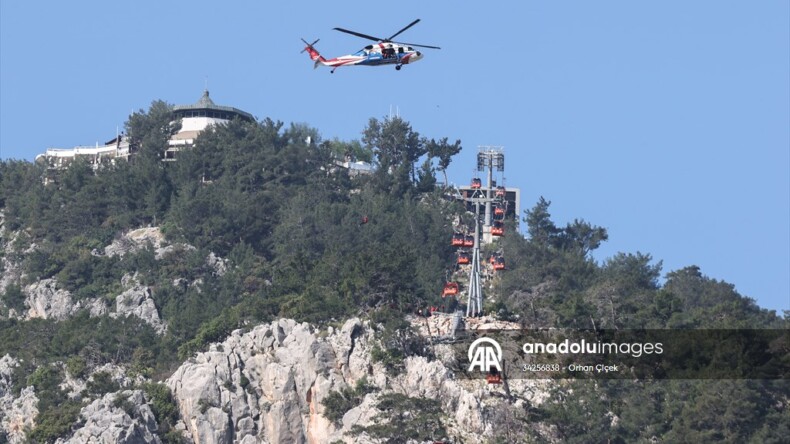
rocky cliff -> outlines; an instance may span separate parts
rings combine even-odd
[[[361,442],[365,436],[351,436],[352,427],[369,425],[377,414],[376,399],[386,393],[398,393],[413,397],[438,400],[442,407],[451,440],[465,442],[484,442],[492,436],[498,404],[521,402],[541,403],[545,396],[546,383],[541,381],[517,381],[518,387],[510,387],[511,392],[528,394],[528,398],[513,397],[506,402],[502,387],[491,387],[483,382],[456,379],[440,360],[430,361],[423,357],[408,357],[405,362],[405,371],[396,376],[389,375],[382,366],[371,362],[371,351],[377,338],[370,325],[352,318],[339,329],[317,330],[309,325],[283,320],[259,326],[245,333],[238,330],[222,343],[213,345],[210,351],[199,354],[182,365],[167,381],[177,400],[184,426],[191,441],[199,444],[280,442],[297,443]],[[346,412],[341,422],[334,424],[325,418],[322,401],[332,392],[354,385],[364,377],[377,390],[365,396],[360,404]]]
[[[180,418],[171,433],[177,433],[188,443],[207,444],[378,442],[359,429],[380,422],[379,400],[390,394],[439,401],[445,434],[434,439],[455,442],[487,442],[510,412],[522,410],[525,404],[540,404],[547,395],[547,381],[511,381],[508,387],[488,385],[484,382],[457,379],[441,357],[450,357],[448,345],[432,344],[425,357],[413,356],[406,358],[400,373],[392,374],[372,359],[373,349],[382,344],[375,327],[358,319],[323,329],[285,319],[232,333],[229,337],[185,361],[164,383],[172,393]],[[72,425],[70,436],[59,439],[61,443],[93,442],[100,443],[159,443],[163,437],[146,393],[137,389],[146,379],[119,366],[109,364],[91,369],[80,377],[70,374],[63,363],[53,364],[64,377],[61,389],[82,403],[77,423]],[[38,318],[62,321],[86,309],[92,316],[139,317],[161,335],[167,331],[168,325],[162,320],[148,288],[133,274],[121,278],[120,292],[111,300],[100,298],[77,300],[52,277],[22,286],[25,311],[7,310],[8,317],[23,320]],[[36,427],[38,397],[33,386],[13,389],[14,370],[21,365],[14,357],[6,355],[0,359],[0,437],[14,443],[26,441],[26,432]],[[145,248],[153,248],[157,260],[194,247],[167,244],[158,228],[141,228],[122,235],[105,248],[91,252],[97,256],[123,256]],[[456,316],[438,316],[410,319],[414,331],[426,338],[450,337],[456,327],[472,330],[492,328],[503,329],[518,327],[486,318],[461,321]],[[33,244],[18,252],[13,241],[20,233],[5,233],[0,216],[3,269],[0,288],[25,282],[19,263],[37,247]],[[369,389],[332,420],[327,418],[324,402],[328,396],[352,389],[363,380]],[[86,390],[96,374],[108,376],[121,390],[92,397]],[[227,261],[210,253],[205,262],[218,276],[227,272]],[[175,278],[173,286],[201,286],[201,282]],[[541,435],[551,439],[551,432],[541,431]]]
[[[25,441],[25,431],[34,425],[34,418],[38,415],[37,400],[33,387],[23,388],[18,396],[14,396],[12,389],[12,379],[14,371],[19,365],[18,360],[6,355],[0,358],[0,442],[4,434],[11,443],[20,443]]]
[[[36,243],[21,250],[14,245],[20,236],[24,237],[24,233],[18,232],[9,233],[5,230],[2,212],[0,212],[0,295],[11,285],[20,285],[25,298],[24,303],[25,310],[19,311],[9,306],[6,317],[14,319],[27,320],[37,318],[59,320],[65,320],[83,310],[88,310],[92,317],[107,315],[113,317],[135,316],[152,326],[158,334],[165,334],[168,325],[162,320],[152,297],[150,288],[140,284],[136,274],[123,276],[120,282],[122,290],[111,303],[101,298],[91,298],[75,300],[70,292],[62,287],[55,277],[40,280],[24,285],[25,277],[22,271],[22,263],[25,257],[37,249]],[[148,227],[129,231],[121,235],[102,250],[94,249],[92,254],[96,256],[124,256],[148,247],[153,248],[157,261],[179,252],[195,250],[192,246],[185,244],[169,244],[158,227]],[[207,265],[219,276],[227,272],[227,260],[209,252],[205,260]],[[200,286],[200,281],[188,282],[180,278],[176,278],[173,285],[185,285]],[[0,307],[4,303],[0,299]]]
[[[176,426],[187,443],[203,444],[379,442],[353,428],[374,424],[379,414],[378,401],[383,395],[395,393],[417,398],[436,400],[441,407],[446,436],[436,436],[438,440],[475,443],[489,442],[502,421],[503,413],[528,404],[540,404],[546,396],[548,381],[511,381],[508,387],[490,386],[483,381],[457,379],[440,358],[449,355],[443,345],[430,346],[437,359],[414,356],[405,359],[403,372],[390,375],[381,364],[372,362],[371,353],[378,341],[376,330],[367,322],[352,318],[338,328],[319,329],[308,324],[282,319],[244,331],[236,330],[221,343],[212,344],[208,351],[196,354],[181,365],[165,382],[172,393],[181,418]],[[160,443],[156,421],[144,393],[126,388],[85,402],[71,436],[60,441],[65,443],[88,442]],[[35,423],[35,399],[30,387],[15,397],[8,392],[8,376],[16,362],[10,356],[0,361],[0,401],[3,407],[0,423],[9,437],[21,443],[22,431]],[[326,419],[323,401],[332,393],[354,386],[363,378],[372,389],[335,422]],[[122,387],[134,386],[129,380]]]
[[[141,390],[127,390],[108,394],[92,402],[83,408],[80,413],[82,424],[69,439],[58,440],[58,444],[107,443],[132,444],[159,444],[162,440],[156,435],[157,429],[157,421]]]

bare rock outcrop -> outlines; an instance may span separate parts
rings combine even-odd
[[[57,279],[51,278],[38,281],[25,287],[24,292],[27,296],[25,303],[29,308],[26,317],[27,319],[37,318],[63,320],[67,319],[79,310],[80,306],[75,304],[72,299],[71,294],[68,290],[58,288]]]
[[[22,316],[11,313],[12,317],[23,319],[43,318],[61,321],[69,318],[81,310],[88,310],[91,317],[108,315],[114,318],[133,316],[138,317],[151,326],[160,335],[165,333],[168,325],[161,318],[152,296],[149,287],[141,285],[135,276],[125,275],[121,281],[124,291],[115,298],[115,310],[112,312],[103,298],[93,298],[74,301],[71,294],[68,290],[60,288],[55,278],[43,279],[27,286],[22,290],[26,296],[25,305],[29,308]]]
[[[81,427],[77,429],[69,439],[55,441],[59,444],[106,443],[131,444],[158,444],[162,442],[156,433],[158,427],[156,419],[150,407],[146,402],[143,392],[139,390],[129,390],[107,394],[81,409],[80,416],[83,422]]]
[[[210,252],[206,259],[206,264],[213,269],[215,274],[219,276],[223,276],[227,272],[228,268],[228,260],[224,258],[217,256],[214,252]]]
[[[13,444],[26,442],[25,430],[33,427],[35,418],[38,414],[38,399],[35,394],[33,387],[28,387],[21,390],[18,396],[14,396],[12,389],[12,378],[14,370],[20,363],[7,354],[0,359],[0,435],[5,434],[9,443]]]
[[[484,443],[496,434],[498,412],[523,409],[524,404],[538,405],[546,399],[551,381],[511,379],[507,385],[491,386],[480,380],[469,380],[456,376],[441,356],[451,356],[449,344],[433,344],[430,349],[438,359],[412,355],[403,361],[403,371],[396,375],[388,374],[380,364],[370,362],[373,350],[379,344],[375,329],[367,322],[351,318],[340,328],[318,329],[308,324],[283,319],[254,327],[248,331],[236,330],[221,343],[212,344],[208,351],[196,354],[181,365],[166,382],[178,407],[181,419],[174,429],[181,431],[186,441],[196,444],[311,443],[377,443],[366,434],[352,433],[354,426],[369,426],[379,421],[378,399],[390,393],[438,401],[443,413],[443,423],[452,442]],[[92,374],[103,372],[122,387],[121,391],[105,395],[84,405],[72,436],[59,440],[60,444],[84,442],[159,443],[156,419],[142,391],[129,389],[142,381],[129,379],[121,367],[109,367],[92,368]],[[0,359],[0,431],[12,442],[24,442],[24,430],[34,428],[38,402],[33,387],[25,388],[14,398],[11,388],[13,371],[20,364],[8,355]],[[354,386],[363,378],[372,389],[334,423],[326,418],[323,402],[330,394]],[[68,381],[60,387],[75,398],[88,381]]]
[[[198,354],[182,365],[167,381],[178,404],[187,438],[197,444],[301,443],[368,442],[366,436],[353,436],[349,433],[354,425],[364,426],[372,424],[379,412],[376,407],[378,397],[387,392],[438,400],[448,421],[448,429],[456,439],[466,442],[483,442],[493,435],[491,412],[506,397],[501,387],[490,387],[484,381],[459,379],[440,361],[418,356],[409,357],[404,361],[405,371],[397,376],[388,375],[380,365],[371,363],[371,352],[376,342],[374,329],[357,319],[348,320],[342,328],[319,331],[307,324],[284,319],[253,328],[250,332],[235,331],[223,343],[212,345],[209,351]],[[364,396],[360,404],[350,409],[339,423],[334,424],[325,418],[322,401],[331,393],[356,384],[363,377],[377,390]],[[517,387],[517,393],[530,393],[529,398],[518,401],[538,403],[545,390],[540,381],[515,382],[535,387]]]
[[[104,248],[104,254],[111,257],[116,256],[123,256],[130,253],[133,253],[150,246],[156,250],[162,249],[165,242],[164,235],[158,227],[147,227],[129,231],[122,235]]]
[[[18,285],[22,277],[22,268],[17,253],[14,248],[14,243],[19,236],[19,232],[10,233],[6,230],[4,213],[0,210],[0,250],[2,250],[0,257],[0,293],[3,293],[9,285],[16,284]]]
[[[109,245],[104,248],[103,254],[110,257],[118,256],[122,256],[139,251],[146,248],[153,248],[157,260],[162,259],[168,255],[178,251],[191,250],[195,250],[195,247],[187,244],[171,244],[167,242],[159,227],[146,227],[129,231],[116,239]],[[98,250],[95,254],[102,254]]]
[[[48,278],[36,282],[25,287],[23,291],[26,296],[25,304],[28,308],[27,312],[18,317],[22,319],[31,319],[35,318],[50,319],[61,321],[71,317],[79,311],[85,309],[89,311],[91,318],[107,314],[109,309],[106,303],[100,298],[94,298],[74,301],[71,294],[68,290],[60,288],[56,278]]]
[[[151,295],[150,289],[146,286],[141,285],[135,276],[125,275],[122,279],[122,285],[127,289],[116,297],[116,311],[109,315],[113,317],[127,316],[135,316],[152,326],[159,335],[166,333],[167,325],[161,318]]]
[[[281,320],[270,324],[258,326],[246,334],[236,331],[223,343],[212,347],[210,351],[198,355],[180,367],[167,381],[177,401],[191,439],[199,444],[224,443],[287,442],[291,443],[324,442],[333,427],[321,414],[323,408],[320,401],[332,390],[345,385],[332,344],[317,336],[308,324],[299,324],[290,320]]]

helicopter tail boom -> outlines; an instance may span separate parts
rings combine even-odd
[[[301,51],[303,52],[307,51],[311,59],[315,62],[314,67],[315,68],[322,64],[326,65],[327,60],[316,50],[314,46],[320,39],[316,39],[313,43],[309,43],[303,39],[302,40],[307,46]]]

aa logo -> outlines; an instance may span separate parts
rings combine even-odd
[[[470,373],[476,369],[481,372],[487,373],[495,368],[498,372],[502,372],[501,364],[502,356],[502,351],[500,345],[493,339],[486,337],[481,337],[474,341],[470,346],[468,352],[468,356],[470,363],[468,370]]]

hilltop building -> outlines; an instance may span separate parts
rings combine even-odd
[[[163,161],[171,161],[175,160],[179,151],[193,145],[198,134],[210,125],[226,123],[234,118],[250,121],[256,120],[251,114],[233,107],[216,105],[209,96],[209,91],[205,90],[200,98],[195,104],[187,105],[177,105],[173,107],[173,120],[181,120],[181,130],[170,139],[168,148],[164,155]],[[50,183],[54,178],[54,174],[59,170],[65,168],[74,160],[80,158],[86,159],[95,169],[105,163],[113,163],[118,159],[128,160],[134,153],[128,137],[122,133],[111,140],[102,145],[88,146],[79,146],[67,149],[55,148],[48,148],[46,152],[36,156],[35,161],[39,163],[45,163],[48,168],[48,173],[44,183]]]
[[[163,160],[168,161],[175,160],[179,151],[193,145],[198,134],[210,125],[222,124],[236,118],[251,122],[255,120],[251,114],[233,107],[216,105],[209,97],[209,93],[206,89],[197,103],[190,105],[176,105],[173,109],[174,120],[181,120],[181,130],[171,138]]]
[[[129,139],[122,133],[101,146],[97,142],[95,146],[78,146],[70,149],[48,148],[45,153],[37,155],[35,158],[36,163],[46,162],[48,170],[58,170],[67,167],[71,162],[77,158],[86,158],[95,169],[104,162],[113,162],[117,159],[122,159],[127,160],[131,154]]]

